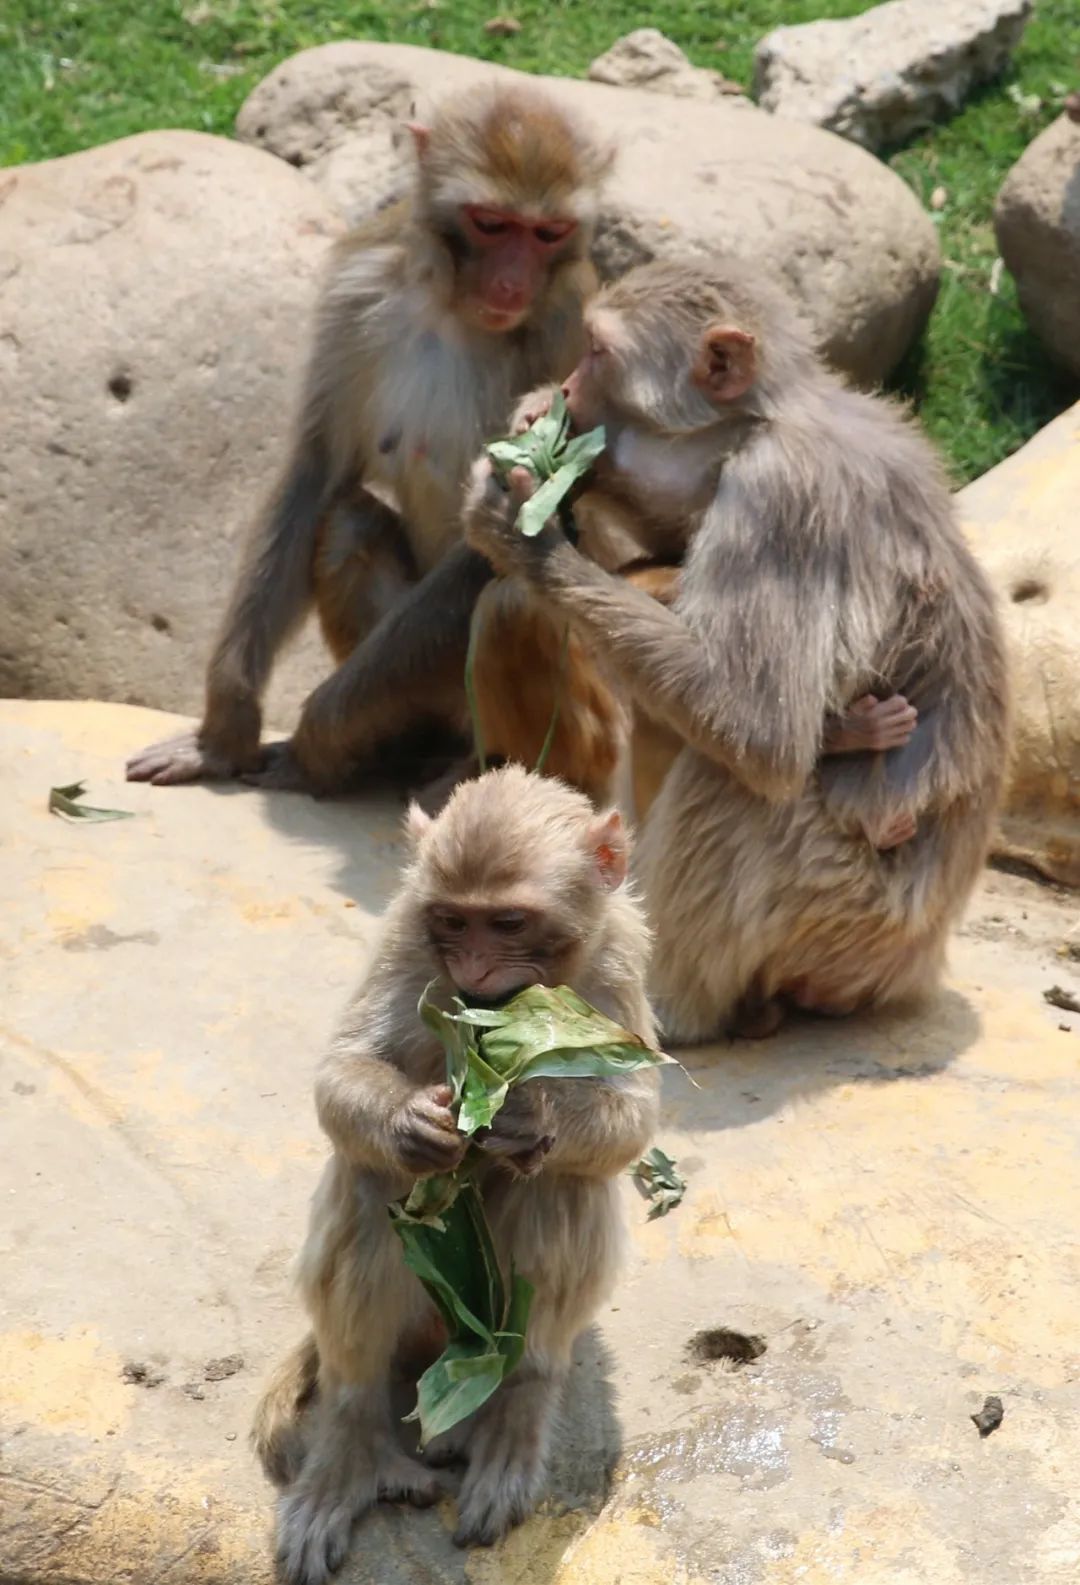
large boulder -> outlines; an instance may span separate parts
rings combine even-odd
[[[1075,1264],[1080,1169],[1071,1122],[1080,1099],[1074,1018],[1043,1002],[1047,956],[1075,911],[1016,876],[989,876],[956,951],[953,981],[923,1014],[792,1026],[771,1045],[688,1053],[696,1084],[668,1069],[659,1139],[689,1180],[683,1204],[656,1222],[624,1176],[632,1239],[626,1273],[576,1354],[549,1495],[540,1512],[493,1552],[454,1549],[452,1500],[424,1514],[383,1505],[360,1526],[338,1585],[684,1585],[692,1581],[866,1585],[1070,1585],[1076,1578],[1075,1486],[1080,1447],[1075,1294],[1062,1276]],[[245,1443],[262,1378],[303,1329],[289,1274],[325,1150],[311,1104],[312,1069],[351,990],[401,858],[398,811],[379,803],[123,784],[124,755],[180,722],[123,706],[0,701],[0,785],[6,845],[0,933],[3,1230],[0,1239],[0,1579],[33,1585],[270,1585],[272,1494]],[[86,777],[94,802],[136,812],[115,825],[68,824],[46,812],[47,785]],[[990,1392],[1003,1399],[1004,1427],[984,1446],[969,1419]],[[741,1338],[762,1337],[766,1352],[732,1371]],[[1061,962],[1052,977],[1075,988],[1079,971]]]
[[[996,235],[1003,260],[1016,280],[1021,306],[1031,326],[1052,356],[1080,375],[1080,128],[1075,117],[1063,114],[1032,142],[1008,175],[997,198],[994,215]]]
[[[0,471],[0,577],[6,606],[0,656],[0,691],[20,696],[97,696],[194,711],[200,707],[205,665],[242,536],[281,462],[317,275],[329,242],[342,225],[325,196],[281,161],[230,141],[182,130],[146,134],[57,160],[0,172],[0,401],[5,436]],[[328,664],[313,643],[291,665],[271,695],[271,714],[283,722]]]
[[[998,843],[999,851],[1030,864],[1055,880],[1080,887],[1080,490],[1080,402],[1040,432],[1027,446],[960,492],[957,502],[975,550],[989,571],[1002,599],[1013,660],[1016,714],[1012,776]]]
[[[676,253],[707,257],[722,247],[777,268],[802,301],[827,355],[862,381],[877,381],[889,372],[924,324],[935,296],[940,259],[934,227],[910,190],[894,173],[844,140],[752,110],[567,79],[539,79],[559,98],[612,138],[619,150],[618,166],[602,207],[597,248],[599,268],[609,278],[639,263]],[[364,219],[405,183],[411,154],[400,125],[413,106],[490,79],[521,80],[520,74],[463,57],[410,47],[351,42],[310,49],[283,63],[250,94],[237,119],[237,135],[299,166],[354,220]]]
[[[1032,10],[1033,0],[899,0],[889,0],[854,17],[778,28],[765,37],[755,51],[754,92],[759,104],[770,112],[829,129],[872,150],[892,144],[957,111],[973,88],[1000,73],[1018,42]]]

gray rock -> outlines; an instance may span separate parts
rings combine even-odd
[[[722,246],[775,267],[802,301],[826,355],[864,382],[886,376],[921,329],[934,301],[940,260],[933,225],[901,178],[854,146],[813,129],[719,101],[704,103],[569,79],[542,79],[551,92],[610,136],[619,148],[618,166],[602,207],[596,255],[602,272],[610,278],[641,262],[673,254],[707,256]],[[348,42],[308,50],[283,63],[253,91],[237,118],[237,135],[298,164],[354,221],[368,216],[404,186],[411,153],[397,130],[404,109],[495,75],[511,79],[519,74],[462,57],[410,47]]]
[[[733,106],[740,107],[751,104],[740,85],[709,69],[695,67],[679,47],[657,29],[648,27],[635,30],[621,38],[604,54],[592,62],[588,70],[589,80],[613,86],[631,87],[681,98],[712,100],[722,97]]]
[[[1018,42],[1033,8],[1030,0],[891,0],[856,17],[775,29],[758,44],[755,56],[754,93],[762,109],[828,129],[873,150],[895,142],[955,112],[973,87],[1000,72]]]
[[[5,418],[0,471],[0,580],[6,605],[0,653],[0,691],[48,698],[89,695],[196,711],[201,705],[205,664],[242,536],[281,461],[318,269],[340,221],[323,195],[282,162],[234,142],[189,132],[162,130],[61,159],[0,172],[0,406]],[[271,719],[283,724],[328,664],[312,642],[271,694]]]
[[[1068,115],[1063,115],[1032,142],[1005,180],[995,205],[995,231],[1003,260],[1015,278],[1022,308],[1031,326],[1053,356],[1080,375],[1080,126]]]

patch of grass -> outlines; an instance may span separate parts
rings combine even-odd
[[[776,24],[859,14],[867,0],[733,0],[722,10],[711,0],[656,0],[651,6],[622,0],[154,0],[4,0],[0,13],[0,164],[46,159],[154,127],[183,126],[228,135],[246,93],[284,56],[316,44],[353,37],[401,42],[465,53],[534,71],[583,76],[590,60],[635,26],[656,25],[695,60],[748,84],[755,41]],[[987,470],[1080,394],[1080,384],[1051,365],[1025,326],[1008,276],[991,292],[993,199],[1007,171],[1030,141],[1058,112],[1063,93],[1080,79],[1080,4],[1075,0],[1040,0],[1014,61],[1001,80],[980,92],[955,119],[891,154],[890,163],[927,204],[934,188],[944,187],[947,201],[936,217],[946,264],[939,300],[926,335],[899,372],[894,385],[913,399],[927,428],[949,457],[958,483]],[[502,10],[523,23],[519,35],[499,39],[483,32],[483,22]]]

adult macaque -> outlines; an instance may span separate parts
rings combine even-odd
[[[204,718],[198,730],[142,751],[128,762],[127,777],[161,784],[243,774],[265,785],[333,791],[385,741],[426,718],[465,726],[462,670],[470,616],[478,594],[491,577],[485,561],[459,543],[461,487],[481,442],[504,425],[516,397],[538,381],[564,377],[582,350],[582,304],[596,284],[588,257],[599,188],[613,158],[544,94],[527,87],[498,85],[471,89],[443,106],[430,127],[413,127],[417,161],[414,191],[337,245],[323,291],[301,412],[284,474],[254,529],[209,667]],[[314,601],[339,668],[309,696],[291,743],[261,748],[261,700],[275,657]],[[380,489],[393,493],[401,517],[376,496]]]
[[[427,982],[441,974],[469,1001],[497,1001],[530,984],[566,984],[651,1045],[655,1034],[643,987],[649,938],[640,907],[625,887],[626,841],[618,814],[597,814],[582,794],[511,765],[459,787],[436,821],[410,810],[413,858],[385,920],[373,963],[320,1070],[316,1090],[319,1118],[335,1149],[315,1197],[299,1274],[313,1332],[276,1373],[258,1412],[253,1439],[269,1475],[287,1486],[279,1507],[279,1556],[289,1585],[320,1585],[345,1557],[353,1520],[381,1497],[431,1503],[441,1490],[430,1470],[401,1451],[389,1405],[389,1377],[395,1356],[418,1338],[438,1339],[438,1315],[405,1262],[386,1210],[421,1175],[455,1168],[468,1143],[455,1126],[441,1047],[419,1019],[416,1005]],[[619,1255],[621,1222],[617,1175],[646,1148],[657,1113],[657,1071],[644,1069],[613,1079],[532,1080],[513,1090],[483,1142],[492,1159],[481,1189],[497,1250],[536,1287],[522,1363],[483,1408],[427,1450],[433,1463],[466,1457],[456,1541],[491,1543],[530,1511],[542,1486],[551,1427],[574,1341],[612,1285]],[[309,1426],[300,1425],[300,1406],[314,1393]]]
[[[787,1005],[836,1014],[927,990],[940,972],[947,928],[964,904],[984,858],[1003,779],[1007,737],[1007,681],[999,617],[987,581],[961,539],[940,465],[923,437],[890,403],[850,390],[818,361],[788,300],[734,260],[705,267],[650,265],[607,289],[588,312],[589,351],[563,389],[577,428],[606,424],[610,444],[579,507],[634,513],[643,543],[661,561],[685,556],[678,593],[670,609],[579,555],[553,524],[530,540],[512,526],[529,476],[518,473],[506,491],[483,461],[475,467],[465,534],[499,572],[523,580],[617,676],[637,707],[676,732],[684,743],[645,823],[638,859],[656,938],[653,985],[669,1040],[703,1041],[732,1026],[760,1034],[775,1026]],[[865,713],[894,748],[857,748],[859,717]]]

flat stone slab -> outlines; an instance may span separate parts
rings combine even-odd
[[[450,1545],[451,1502],[423,1515],[387,1508],[362,1528],[344,1585],[1001,1585],[1074,1584],[1080,1570],[1077,1094],[1080,1018],[1046,1005],[1040,992],[1054,982],[1080,991],[1080,964],[1058,952],[1076,921],[1075,899],[1010,876],[990,875],[957,941],[949,986],[923,1016],[800,1025],[772,1042],[693,1052],[687,1062],[699,1089],[671,1069],[659,1139],[690,1179],[683,1206],[652,1224],[628,1181],[634,1244],[626,1279],[580,1351],[549,1503],[499,1549],[462,1555]],[[2,1222],[0,1242],[0,1580],[77,1585],[268,1585],[271,1499],[245,1444],[260,1377],[302,1324],[287,1278],[323,1153],[310,1098],[311,1069],[351,987],[399,860],[397,809],[386,803],[326,803],[230,788],[156,789],[123,784],[123,756],[172,724],[171,718],[113,704],[0,704]],[[83,778],[92,802],[136,811],[115,824],[69,824],[46,812],[48,787]],[[765,1341],[766,1352],[736,1369],[702,1359],[700,1335],[724,1328]],[[1002,1398],[1004,1423],[983,1441],[969,1418],[991,1393]]]

